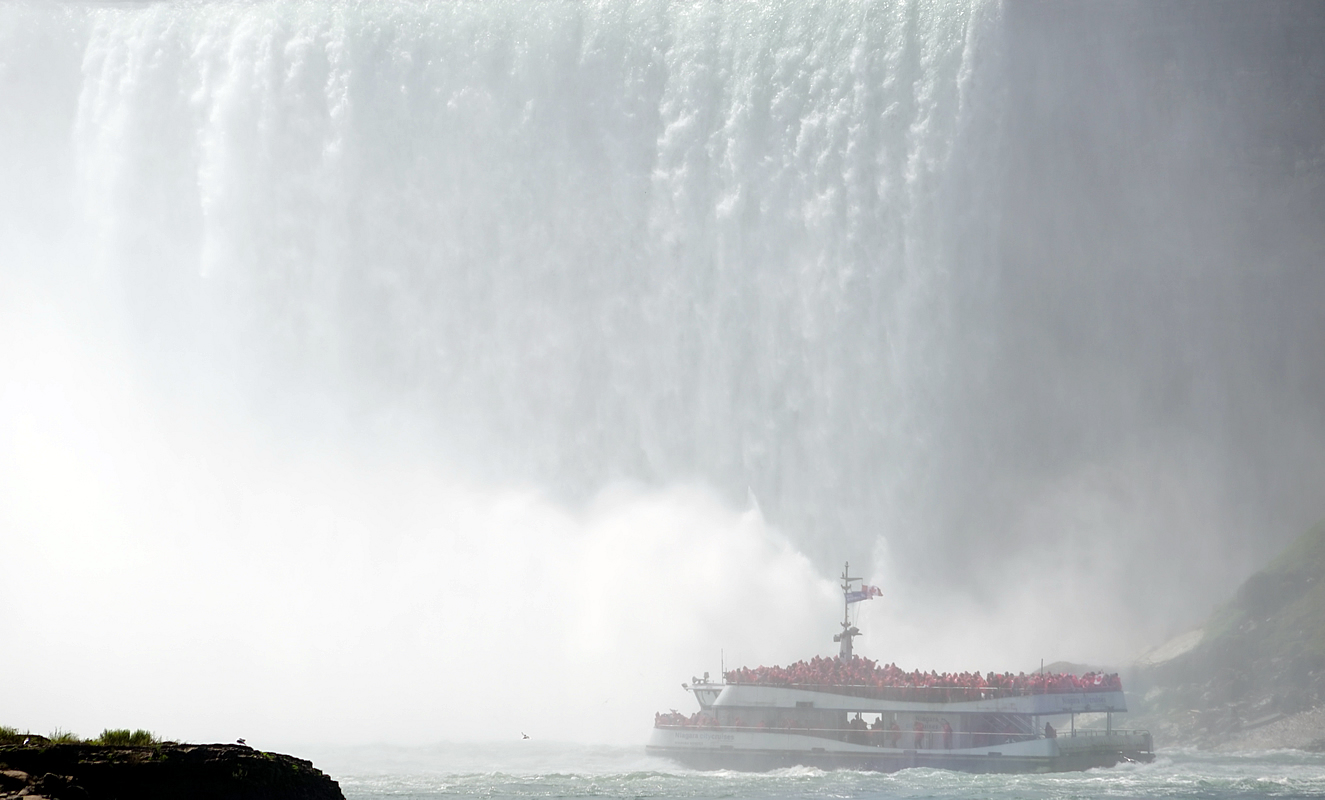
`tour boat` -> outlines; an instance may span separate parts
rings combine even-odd
[[[841,577],[845,608],[838,655],[782,667],[729,670],[716,682],[706,674],[683,685],[698,701],[699,711],[687,717],[675,711],[657,715],[646,752],[701,769],[767,770],[797,765],[882,771],[926,767],[978,772],[1041,772],[1079,770],[1154,760],[1152,738],[1147,731],[1113,729],[1111,715],[1127,711],[1123,690],[1116,675],[1044,673],[1025,675],[909,673],[853,654],[853,639],[862,634],[851,622],[852,604],[878,595],[879,589],[862,584],[857,590],[848,564]],[[1083,713],[1104,714],[1104,728],[1077,729],[1076,716]],[[1053,730],[1052,721],[1067,722],[1066,731]]]

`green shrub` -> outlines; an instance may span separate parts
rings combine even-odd
[[[130,744],[137,746],[153,746],[161,743],[161,740],[149,731],[141,729],[136,729],[131,736]]]
[[[56,728],[47,738],[50,743],[61,744],[75,744],[82,743],[82,739],[74,733]]]
[[[129,729],[104,729],[96,741],[101,745],[118,746],[125,746],[130,744],[132,733]]]
[[[131,731],[127,729],[105,729],[96,741],[101,745],[116,746],[152,746],[160,743],[159,739],[149,731],[141,729]]]

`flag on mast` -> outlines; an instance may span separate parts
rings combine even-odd
[[[868,600],[876,596],[881,596],[882,592],[879,587],[867,585],[862,585],[860,590],[852,591],[845,593],[847,604]]]

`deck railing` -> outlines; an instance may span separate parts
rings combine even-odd
[[[1143,729],[1121,729],[1115,728],[1108,730],[1094,728],[1084,729],[1057,731],[1056,738],[1104,737],[1123,736],[1148,736],[1150,731]]]
[[[1122,691],[1117,687],[1062,690],[1047,690],[1043,688],[979,687],[879,687],[862,684],[791,684],[736,681],[728,685],[732,685],[794,689],[874,699],[919,702],[949,702],[970,701],[1041,695],[1091,694]]]

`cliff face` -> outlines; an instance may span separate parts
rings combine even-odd
[[[1114,0],[1094,3],[1007,0],[1006,110],[997,268],[982,274],[997,291],[997,303],[975,306],[962,323],[974,333],[970,375],[981,382],[961,390],[973,418],[944,421],[960,438],[979,443],[954,470],[985,469],[990,477],[949,487],[966,497],[1014,473],[1020,486],[1047,485],[1087,463],[1118,463],[1129,479],[1100,483],[1100,508],[1135,506],[1135,515],[1109,532],[1114,549],[1146,554],[1125,563],[1128,591],[1110,600],[1131,611],[1134,626],[1161,636],[1171,620],[1200,618],[1245,574],[1240,564],[1262,561],[1320,518],[1325,446],[1325,360],[1319,311],[1325,298],[1325,3],[1291,0],[1220,4],[1195,0]],[[965,499],[952,507],[973,511],[956,531],[1001,529],[1000,536],[975,536],[943,552],[945,559],[969,559],[973,576],[988,575],[1005,553],[1035,554],[1067,530],[993,522],[999,506]],[[1143,487],[1175,478],[1200,520]]]
[[[78,744],[0,745],[0,799],[45,797],[54,800],[96,800],[190,798],[197,800],[344,800],[338,784],[307,761],[284,755],[263,752],[239,745],[163,745],[148,747],[122,747]]]
[[[1139,663],[1133,689],[1144,696],[1138,710],[1149,717],[1159,739],[1220,746],[1325,704],[1325,573],[1325,526],[1324,522],[1303,535],[1269,565],[1246,580],[1231,599],[1213,614],[1202,628],[1156,651]],[[1325,732],[1314,727],[1290,745],[1319,747]]]

